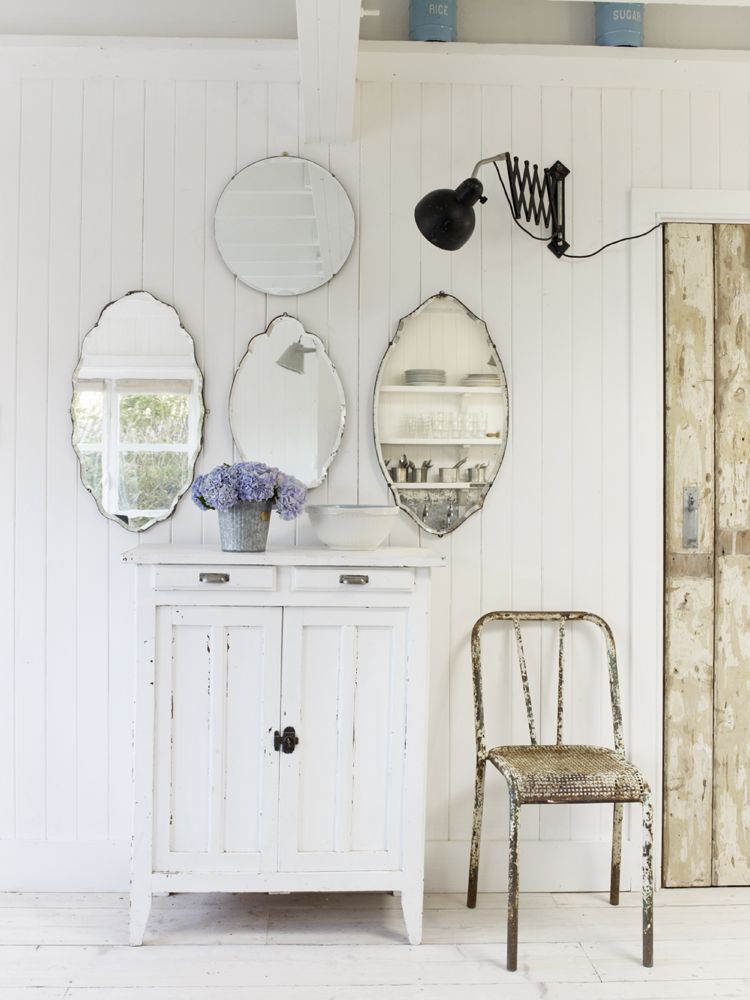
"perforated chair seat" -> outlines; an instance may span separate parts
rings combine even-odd
[[[487,751],[487,758],[514,787],[520,803],[609,802],[640,802],[648,789],[643,774],[615,750],[596,746],[566,744],[562,745],[510,746],[498,746]]]

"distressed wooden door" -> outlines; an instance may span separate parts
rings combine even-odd
[[[279,866],[280,871],[388,871],[402,867],[403,796],[406,746],[407,634],[405,609],[355,608],[321,609],[285,609],[282,678],[282,727],[294,726],[301,742],[293,753],[281,754],[280,795]]]
[[[663,881],[667,886],[750,885],[750,226],[670,223],[665,234],[665,656]]]

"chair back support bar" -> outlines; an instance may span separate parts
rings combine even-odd
[[[474,625],[471,636],[471,644],[475,713],[475,724],[477,747],[480,754],[486,753],[484,713],[482,691],[481,634],[485,625],[493,621],[507,621],[513,624],[531,745],[538,743],[521,627],[522,622],[537,622],[558,621],[559,627],[556,744],[563,744],[563,714],[566,623],[570,621],[586,621],[598,626],[604,638],[607,655],[615,750],[624,754],[623,726],[615,645],[612,632],[608,624],[598,615],[586,612],[494,611],[483,615]]]

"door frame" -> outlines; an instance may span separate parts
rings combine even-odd
[[[655,884],[661,885],[662,854],[663,774],[664,577],[664,444],[663,440],[664,400],[663,280],[662,239],[644,239],[630,243],[630,330],[630,552],[631,692],[639,691],[637,720],[631,704],[630,737],[627,743],[635,762],[643,768],[652,781],[655,814],[654,837]],[[750,191],[634,188],[631,192],[631,232],[641,232],[660,222],[727,223],[750,224]]]

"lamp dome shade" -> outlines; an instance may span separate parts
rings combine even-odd
[[[415,207],[415,221],[422,235],[431,243],[441,249],[451,251],[459,249],[469,240],[475,228],[475,216],[474,205],[482,197],[483,187],[478,179],[473,177],[464,181],[455,189],[438,189],[424,196]]]

